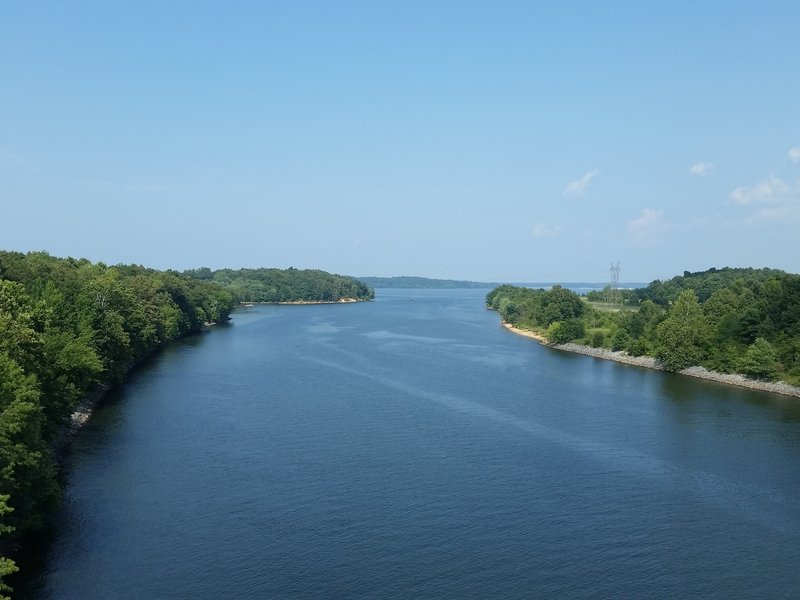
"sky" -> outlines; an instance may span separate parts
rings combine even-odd
[[[0,21],[0,248],[159,268],[293,266],[360,276],[408,275],[489,281],[608,281],[610,262],[620,261],[620,280],[641,282],[714,267],[753,266],[800,272],[800,2],[444,2],[202,2],[198,1],[74,2],[4,1]]]

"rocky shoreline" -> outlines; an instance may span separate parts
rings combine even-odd
[[[502,323],[505,328],[517,334],[536,339],[539,343],[558,350],[580,354],[640,367],[658,370],[666,370],[655,358],[647,356],[632,356],[622,351],[615,351],[572,343],[556,344],[550,344],[542,335],[529,331],[516,328],[507,323]],[[728,374],[711,371],[699,366],[693,366],[678,372],[683,375],[751,389],[795,397],[800,397],[800,388],[781,382],[770,382],[751,379],[739,374]]]
[[[107,383],[98,383],[92,391],[83,399],[70,416],[68,421],[63,428],[54,445],[56,456],[61,456],[66,450],[74,438],[90,419],[95,409],[103,398],[113,386]]]
[[[65,421],[63,426],[52,447],[57,456],[62,456],[72,441],[91,418],[95,410],[109,391],[116,385],[109,382],[98,382],[90,392],[84,397]],[[154,356],[164,348],[159,346],[146,356],[136,361],[131,362],[126,366],[124,374],[120,383],[124,381],[128,374],[140,364]],[[199,333],[219,324],[216,322],[206,322],[201,330],[187,332],[178,339]]]

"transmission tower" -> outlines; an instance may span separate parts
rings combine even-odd
[[[618,286],[620,270],[620,261],[616,261],[616,265],[612,260],[610,267],[610,283],[607,289],[606,297],[606,301],[611,304],[615,304],[619,301],[620,297]]]

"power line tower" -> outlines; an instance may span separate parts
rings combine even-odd
[[[620,261],[616,261],[616,265],[612,260],[610,267],[610,283],[606,290],[606,303],[615,304],[620,301],[620,295],[618,287],[620,270]]]

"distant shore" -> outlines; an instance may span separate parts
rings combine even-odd
[[[260,301],[256,302],[242,302],[238,305],[241,307],[245,307],[257,305],[305,305],[328,304],[341,304],[346,303],[367,302],[371,300],[366,299],[348,298],[343,298],[336,300],[317,301],[307,300],[286,301],[270,302],[264,302]]]
[[[507,323],[503,323],[503,327],[514,333],[537,340],[541,344],[558,350],[580,354],[640,367],[664,371],[666,370],[655,358],[647,356],[632,356],[625,352],[611,350],[572,343],[556,344],[550,344],[543,335],[527,330],[516,328]],[[769,382],[750,379],[740,374],[728,374],[711,371],[699,366],[693,366],[678,372],[683,375],[751,389],[795,397],[800,397],[800,388],[781,382]]]

